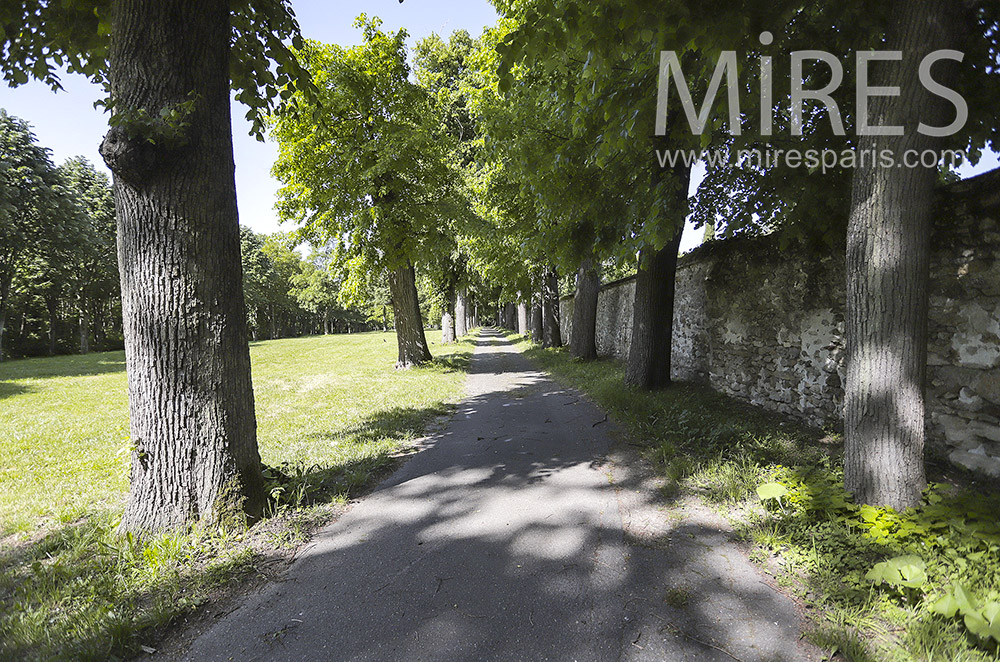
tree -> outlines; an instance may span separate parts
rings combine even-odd
[[[543,347],[561,347],[562,343],[559,321],[559,294],[558,277],[554,269],[548,267],[542,276],[542,287],[541,298],[543,331],[542,338]]]
[[[900,167],[861,166],[855,171],[847,243],[847,304],[846,329],[848,360],[845,408],[845,484],[859,502],[901,509],[918,505],[925,485],[924,456],[925,417],[924,394],[927,359],[928,288],[932,208],[938,169],[936,161],[932,166]],[[947,142],[917,129],[921,122],[932,127],[946,127],[954,118],[955,109],[948,100],[927,90],[921,83],[921,62],[934,50],[955,48],[975,21],[956,3],[939,0],[894,1],[887,29],[887,49],[902,53],[901,65],[881,82],[898,86],[902,94],[878,97],[872,104],[872,126],[903,126],[903,135],[862,135],[859,139],[862,150],[891,154],[902,163],[906,151],[920,154],[941,148]],[[937,66],[934,79],[952,89],[958,76],[956,66]]]
[[[6,315],[14,279],[27,263],[42,254],[45,246],[60,235],[61,221],[65,216],[65,201],[60,201],[59,178],[46,150],[38,145],[27,123],[0,110],[0,361],[3,357]]]
[[[263,251],[266,236],[254,233],[250,228],[240,226],[241,257],[244,293],[248,326],[254,340],[260,339],[263,335],[273,281],[275,275],[270,258]]]
[[[333,327],[337,313],[341,312],[338,305],[339,285],[329,270],[329,254],[324,251],[313,250],[308,260],[302,260],[299,272],[292,277],[292,294],[297,301],[300,308],[311,313],[319,319],[320,332],[327,334],[333,332]]]
[[[81,212],[80,219],[82,226],[70,254],[70,276],[68,285],[76,301],[77,306],[80,353],[85,354],[91,350],[92,326],[96,311],[101,308],[101,303],[120,296],[116,251],[115,211],[111,187],[106,174],[97,171],[84,157],[77,157],[67,160],[58,170],[66,186],[75,197]]]
[[[464,185],[463,197],[470,197],[469,182],[477,166],[476,160],[480,145],[478,127],[469,107],[467,87],[469,77],[475,75],[474,54],[482,45],[464,30],[457,30],[445,41],[435,33],[418,42],[414,54],[414,71],[418,84],[429,92],[438,117],[442,123],[441,130],[451,138],[448,160]],[[442,301],[442,338],[445,343],[453,342],[457,336],[465,335],[464,298],[469,279],[467,272],[470,234],[480,222],[470,208],[464,208],[448,220],[448,233],[455,241],[450,251],[439,251],[436,262],[427,265],[438,285]],[[456,309],[460,300],[463,311],[461,322]]]
[[[238,90],[237,98],[248,105],[257,132],[277,93],[309,86],[284,40],[298,41],[298,27],[284,0],[208,1],[193,3],[184,0],[34,1],[4,6],[0,13],[7,54],[2,65],[4,77],[14,85],[35,77],[59,88],[55,67],[61,64],[107,84],[111,128],[100,150],[114,177],[124,327],[128,366],[132,453],[131,489],[119,531],[144,532],[182,526],[196,519],[210,523],[259,517],[265,499],[258,451],[241,276],[229,99],[230,84]]]
[[[680,149],[700,147],[701,136],[692,136],[673,113],[665,137],[653,136],[657,94],[655,63],[661,50],[693,51],[701,46],[689,26],[691,12],[679,16],[686,3],[672,3],[671,12],[656,3],[604,3],[597,5],[569,0],[527,0],[511,3],[507,12],[517,26],[497,44],[501,68],[500,88],[508,97],[521,94],[523,85],[540,83],[550,89],[542,98],[554,111],[543,116],[564,117],[555,134],[561,138],[556,167],[561,170],[564,158],[579,165],[569,172],[593,172],[593,179],[581,178],[592,190],[628,191],[627,198],[614,193],[581,214],[562,214],[549,225],[591,239],[591,244],[576,252],[573,272],[587,260],[610,258],[627,259],[638,251],[639,259],[630,352],[626,368],[626,383],[648,389],[669,385],[674,273],[679,242],[687,212],[686,198],[690,167],[659,168],[653,148],[670,147]],[[744,28],[718,21],[711,34],[730,34]],[[584,320],[596,313],[596,299],[582,298]],[[571,231],[578,218],[589,220],[583,232]],[[570,195],[569,199],[593,200],[595,196]],[[582,70],[581,76],[568,76],[568,72]],[[573,245],[564,238],[561,245]]]
[[[464,206],[458,194],[455,174],[447,161],[448,141],[427,91],[409,80],[404,30],[388,35],[379,30],[380,21],[361,16],[355,24],[363,30],[363,44],[350,49],[308,41],[298,55],[312,74],[319,90],[315,105],[306,105],[313,110],[318,122],[302,121],[302,116],[276,115],[272,131],[281,151],[272,171],[283,183],[278,207],[282,218],[303,222],[305,234],[332,245],[337,263],[347,270],[387,274],[396,328],[399,368],[404,368],[430,360],[419,307],[414,266],[417,257],[450,249],[446,219]]]

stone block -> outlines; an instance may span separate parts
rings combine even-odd
[[[970,470],[980,472],[990,476],[1000,478],[1000,459],[986,455],[985,452],[980,453],[963,450],[956,450],[951,452],[948,456],[951,461],[956,464]]]

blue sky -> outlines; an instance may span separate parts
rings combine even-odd
[[[405,27],[410,35],[410,44],[434,32],[445,36],[458,29],[466,29],[475,36],[486,26],[494,23],[498,17],[488,0],[410,0],[400,3],[396,0],[370,0],[364,3],[332,2],[321,0],[292,0],[305,37],[328,43],[351,45],[360,41],[360,32],[353,27],[354,18],[361,12],[382,18],[385,29],[392,30]],[[52,93],[46,86],[33,82],[15,89],[0,86],[0,107],[30,123],[42,145],[51,149],[54,161],[60,163],[71,156],[83,155],[98,167],[105,169],[97,148],[107,130],[107,116],[92,106],[102,95],[101,90],[81,76],[63,76],[64,92]],[[270,143],[259,143],[249,136],[249,126],[242,117],[245,111],[238,103],[233,105],[233,129],[240,222],[259,232],[272,232],[280,229],[273,207],[277,183],[270,176],[270,168],[276,157],[276,146]],[[996,154],[987,154],[976,168],[965,166],[960,172],[964,177],[1000,166]],[[681,250],[689,250],[701,242],[702,231],[688,231]],[[691,184],[695,187],[700,180],[697,172]]]

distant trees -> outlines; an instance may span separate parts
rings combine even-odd
[[[29,261],[44,253],[48,241],[59,234],[48,219],[59,209],[58,177],[46,150],[40,147],[25,122],[0,110],[0,204],[0,359],[3,355],[6,332],[6,319],[14,282]]]
[[[74,350],[86,353],[95,345],[104,348],[120,345],[120,305],[118,301],[118,275],[115,252],[114,206],[108,179],[81,156],[71,159],[58,168],[52,165],[47,150],[38,145],[26,122],[0,111],[0,356],[45,353]]]
[[[240,227],[241,249],[248,323],[252,339],[261,340],[309,334],[337,333],[364,330],[373,326],[366,312],[344,304],[341,299],[341,280],[333,274],[328,253],[313,249],[307,259],[292,248],[293,236],[286,233],[267,235],[258,234],[245,227]]]

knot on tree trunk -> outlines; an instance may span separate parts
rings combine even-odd
[[[125,126],[116,126],[111,128],[100,145],[99,151],[106,164],[115,176],[130,183],[135,184],[148,180],[154,174],[167,168],[173,159],[172,153],[176,151],[171,149],[162,141],[156,142],[129,131]]]

